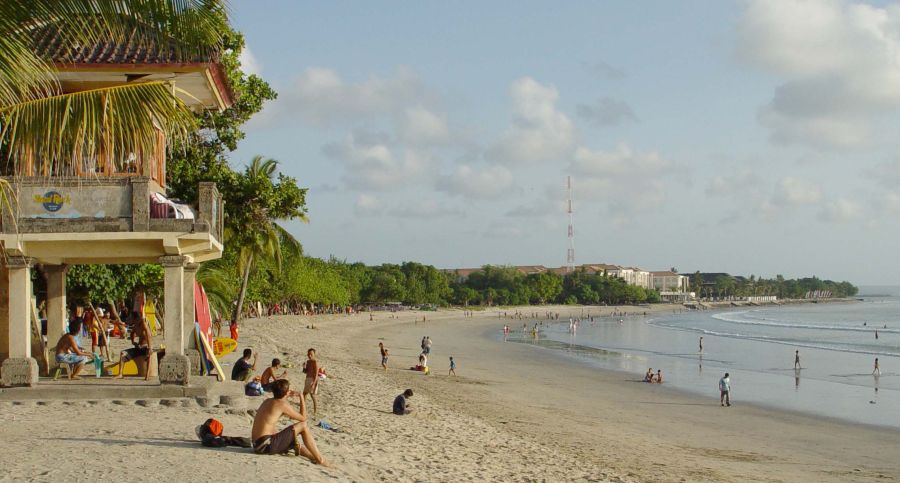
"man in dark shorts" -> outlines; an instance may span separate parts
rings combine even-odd
[[[246,348],[243,352],[243,357],[236,362],[232,370],[231,380],[248,382],[251,379],[256,368],[257,355],[253,353],[252,349]]]
[[[412,389],[406,389],[404,392],[396,397],[393,403],[393,408],[392,412],[396,415],[405,415],[410,414],[412,410],[409,409],[409,405],[406,400],[414,395]]]
[[[326,459],[322,456],[317,447],[312,434],[306,423],[307,419],[305,403],[302,394],[290,390],[289,380],[281,379],[274,382],[272,386],[273,398],[268,399],[261,404],[254,419],[252,430],[253,451],[257,454],[283,454],[293,449],[295,456],[302,455],[314,463],[326,466],[330,466]],[[276,431],[276,425],[282,415],[287,417],[297,422],[280,431]],[[299,403],[299,413],[288,401],[287,396],[296,396]],[[299,434],[303,442],[302,446],[296,441]]]
[[[152,339],[151,332],[145,318],[141,316],[136,316],[135,324],[131,332],[131,343],[135,346],[120,353],[119,370],[118,379],[124,378],[124,365],[127,361],[136,359],[138,357],[145,357],[146,361],[145,374],[145,380],[149,380],[149,373],[150,357],[152,353]],[[137,336],[137,342],[134,341]]]

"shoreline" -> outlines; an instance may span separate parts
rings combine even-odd
[[[881,467],[886,474],[900,475],[900,468],[884,450],[900,443],[900,432],[889,428],[860,424],[812,414],[737,402],[735,407],[726,409],[723,421],[716,394],[706,398],[674,387],[652,386],[638,381],[639,375],[630,372],[581,367],[572,370],[574,384],[559,384],[551,375],[545,383],[555,387],[565,386],[566,392],[578,391],[579,382],[597,380],[611,392],[630,395],[619,401],[624,405],[641,406],[637,416],[633,407],[627,409],[606,405],[607,409],[624,418],[626,422],[616,424],[619,437],[642,427],[642,415],[646,412],[647,428],[657,428],[659,434],[645,434],[634,443],[639,448],[649,446],[647,456],[653,459],[657,447],[672,452],[671,441],[658,441],[659,435],[672,432],[672,426],[689,435],[688,440],[708,444],[731,446],[721,442],[717,429],[720,423],[724,427],[736,423],[730,418],[750,418],[754,422],[739,424],[738,434],[728,429],[729,438],[746,439],[746,433],[756,433],[749,446],[738,444],[734,454],[714,448],[702,448],[711,455],[706,464],[743,461],[741,465],[753,468],[748,473],[726,475],[725,468],[714,465],[712,473],[697,472],[693,465],[679,462],[682,458],[687,462],[697,455],[667,456],[664,466],[674,470],[674,474],[656,471],[660,467],[654,466],[636,471],[632,465],[609,464],[612,468],[643,480],[649,479],[670,481],[685,477],[689,479],[712,480],[774,479],[787,481],[812,478],[844,481],[856,478],[866,478],[866,469],[856,467],[859,461],[871,459],[870,453],[881,453],[877,463],[860,465],[867,468]],[[821,471],[810,470],[804,462],[785,462],[779,472],[761,465],[784,459],[776,454],[809,451],[796,440],[818,437],[825,440],[828,458],[814,457],[822,467]],[[485,345],[497,346],[504,343],[491,336],[504,322],[489,319],[477,332],[478,338],[487,339]],[[515,410],[528,406],[527,397],[518,396],[498,398],[497,404]],[[527,344],[514,344],[525,360],[540,359]],[[846,452],[844,447],[850,440],[856,440],[852,447],[866,450]],[[546,417],[546,407],[533,415],[537,422]],[[674,424],[670,419],[689,416],[691,422]],[[781,440],[785,433],[794,433],[789,445]],[[584,442],[584,432],[572,428],[572,432],[581,436],[576,441]],[[524,382],[517,377],[505,387],[520,385]],[[580,425],[589,424],[582,417],[573,417]],[[549,351],[543,351],[562,359],[564,355]],[[448,320],[443,324],[459,324],[459,320]],[[709,414],[698,414],[697,408],[704,408]],[[659,410],[668,406],[687,409]],[[495,373],[488,378],[496,385]],[[867,477],[876,477],[881,473],[876,471]],[[422,333],[438,330],[425,329],[420,327]],[[606,425],[612,421],[600,418]],[[692,446],[683,440],[681,446]],[[562,399],[571,401],[572,394]],[[525,364],[522,358],[517,358],[518,363]],[[541,430],[547,430],[546,425],[541,425]],[[816,449],[815,456],[823,450]]]
[[[251,415],[243,408],[201,407],[189,400],[173,405],[159,401],[70,401],[14,403],[0,401],[0,423],[5,427],[0,449],[8,457],[7,478],[45,481],[126,478],[148,473],[159,479],[183,478],[186,467],[195,475],[228,475],[228,479],[277,479],[288,473],[308,481],[853,481],[900,477],[895,451],[900,445],[900,432],[751,406],[738,401],[733,408],[719,408],[718,398],[684,394],[672,387],[633,382],[637,375],[562,363],[525,345],[495,339],[505,321],[483,313],[464,319],[461,309],[432,312],[403,312],[395,319],[368,320],[368,313],[317,317],[281,316],[243,321],[239,349],[251,347],[260,354],[258,372],[275,356],[291,365],[288,377],[295,386],[303,380],[298,368],[308,347],[315,347],[329,378],[320,385],[318,421],[322,417],[344,432],[334,433],[312,428],[319,448],[336,468],[318,468],[302,458],[258,456],[245,449],[213,449],[200,447],[192,428],[212,416],[223,422],[226,435],[249,436]],[[406,369],[416,362],[419,340],[426,334],[433,339],[430,376]],[[414,388],[413,414],[401,417],[390,414],[391,400],[406,388]],[[388,372],[379,366],[378,342],[382,340],[391,352]],[[447,377],[447,359],[455,357],[459,377]],[[226,373],[239,356],[238,351],[222,359]],[[81,456],[47,464],[56,455],[76,452]],[[246,409],[255,409],[263,398],[247,398]],[[222,386],[240,389],[240,383],[225,381]],[[84,464],[104,460],[104,465]]]

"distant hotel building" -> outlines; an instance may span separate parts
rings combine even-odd
[[[635,267],[628,267],[599,263],[597,264],[585,264],[578,266],[575,270],[581,270],[591,274],[604,274],[609,277],[622,278],[626,283],[648,289],[654,289],[660,292],[683,294],[689,293],[689,277],[669,271],[652,272]],[[525,275],[537,274],[547,272],[563,275],[567,274],[567,267],[551,268],[540,265],[528,265],[524,266],[510,266]],[[481,268],[460,268],[456,269],[444,269],[443,272],[454,276],[457,282],[461,282],[467,279],[472,273],[481,271]]]

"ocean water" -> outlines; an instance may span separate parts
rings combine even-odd
[[[900,428],[900,297],[879,290],[876,297],[863,297],[861,302],[808,304],[773,307],[749,307],[723,311],[688,312],[649,317],[627,317],[620,323],[619,318],[595,317],[593,323],[584,319],[574,334],[569,333],[567,320],[551,324],[545,322],[537,340],[516,332],[511,339],[556,351],[576,363],[629,372],[638,380],[650,368],[663,370],[665,384],[718,400],[717,381],[726,372],[731,374],[733,404],[749,403],[865,424]],[[799,350],[802,369],[794,370],[795,350]],[[881,376],[872,375],[875,357],[879,359]],[[699,351],[699,337],[703,337],[703,352]]]

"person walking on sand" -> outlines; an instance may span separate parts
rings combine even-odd
[[[725,376],[720,379],[718,386],[720,391],[720,400],[721,406],[731,406],[730,401],[730,378],[728,372],[723,375]]]
[[[326,467],[331,466],[318,449],[310,429],[306,424],[307,418],[305,402],[302,395],[290,390],[289,380],[281,379],[274,382],[272,388],[274,397],[266,400],[260,405],[254,418],[251,435],[253,451],[257,454],[283,454],[293,449],[295,456],[304,456],[312,462]],[[282,415],[297,422],[276,433],[276,426]],[[299,413],[287,400],[287,396],[297,396],[299,401]],[[302,446],[296,441],[299,434],[303,442]]]
[[[318,376],[318,366],[316,358],[316,350],[310,347],[307,352],[308,359],[303,366],[303,371],[306,375],[303,392],[304,402],[307,394],[311,397],[313,404],[313,415],[317,414],[317,400],[316,400]]]
[[[383,342],[379,342],[380,353],[381,357],[381,365],[386,372],[387,368],[388,358],[389,353],[388,349],[385,348]]]
[[[879,360],[876,356],[874,363],[874,369],[872,373],[872,374],[876,376],[880,376],[881,374],[879,363]]]
[[[794,369],[802,369],[800,362],[799,350],[795,350],[795,354]]]
[[[449,357],[450,365],[448,374],[448,378],[450,375],[457,376],[456,371],[455,373],[456,364],[453,357],[451,356]]]
[[[432,342],[430,338],[430,336],[426,336],[424,351],[426,355],[430,355],[431,350],[432,346]]]

